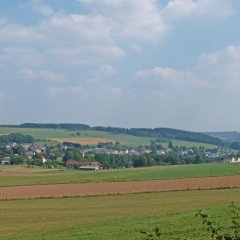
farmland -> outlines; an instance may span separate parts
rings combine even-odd
[[[12,166],[10,167],[0,166],[0,186],[32,185],[47,184],[79,183],[117,182],[138,181],[148,180],[171,179],[188,178],[235,175],[240,174],[240,164],[232,164],[228,163],[218,164],[211,164],[188,165],[170,166],[164,166],[144,168],[125,169],[107,170],[96,172],[88,172],[63,169],[51,169],[51,170],[39,168],[29,168]]]
[[[105,132],[95,131],[82,131],[80,132],[80,136],[78,136],[76,131],[72,131],[60,129],[31,129],[25,128],[27,129],[21,128],[0,128],[0,135],[14,133],[19,133],[31,135],[35,138],[38,139],[50,139],[55,138],[58,140],[66,138],[84,139],[89,138],[89,139],[94,139],[94,138],[99,140],[99,142],[103,142],[102,141],[98,139],[104,139],[105,142],[118,141],[119,141],[125,144],[130,145],[148,144],[151,139],[151,138],[140,137],[136,137],[127,135],[119,134],[113,134]],[[97,144],[96,140],[94,143],[90,140],[90,142],[86,142],[83,144]]]
[[[224,223],[229,224],[229,211],[228,206],[232,200],[239,206],[240,200],[240,190],[239,185],[240,164],[202,164],[198,165],[170,166],[131,169],[106,170],[98,172],[87,172],[59,169],[28,168],[21,166],[0,166],[0,181],[2,194],[11,189],[13,194],[18,194],[28,199],[22,200],[0,200],[0,223],[1,239],[5,240],[42,239],[48,240],[63,239],[106,240],[104,239],[123,240],[128,239],[139,240],[143,239],[139,231],[144,228],[151,229],[154,225],[159,225],[165,235],[164,239],[173,239],[177,236],[184,238],[204,240],[208,235],[194,215],[199,208],[204,209],[213,216],[217,218],[221,217]],[[94,190],[93,196],[75,197],[81,195],[76,191],[87,191]],[[110,185],[114,191],[104,192]],[[46,194],[45,189],[50,189],[50,195]],[[214,188],[209,190],[198,190],[202,188]],[[184,191],[173,191],[173,190],[189,189]],[[188,181],[198,185],[189,185]],[[58,190],[60,195],[53,195]],[[172,188],[167,189],[165,183]],[[30,195],[32,190],[36,195]],[[16,199],[18,195],[11,195]],[[215,189],[224,187],[228,189]]]
[[[118,240],[130,239],[137,240],[143,239],[139,231],[144,228],[151,229],[154,225],[159,225],[165,235],[164,239],[173,239],[177,237],[202,240],[208,237],[200,224],[200,219],[196,219],[194,215],[199,208],[206,210],[215,217],[223,217],[224,223],[229,223],[228,206],[231,201],[235,201],[239,206],[240,200],[240,164],[222,163],[211,163],[209,164],[199,164],[156,166],[144,168],[128,168],[105,170],[94,172],[72,170],[62,167],[51,169],[29,165],[0,166],[0,223],[1,239],[5,240],[42,239],[48,240],[63,239],[103,240],[107,239]],[[149,144],[152,138],[130,136],[128,135],[94,131],[72,131],[44,129],[28,129],[0,128],[0,135],[18,132],[31,135],[40,140],[38,144],[57,144],[57,142],[69,142],[94,145],[100,142],[112,142],[119,141],[122,145],[135,146]],[[214,148],[214,145],[172,140],[174,145],[193,147],[205,146],[207,148]],[[168,143],[168,139],[160,143],[166,147]]]
[[[197,219],[194,215],[198,209],[204,209],[212,216],[216,218],[220,218],[224,223],[229,224],[229,208],[227,207],[231,201],[240,202],[240,189],[224,189],[219,190],[184,191],[176,192],[145,193],[126,195],[119,195],[92,197],[44,199],[0,201],[0,223],[1,239],[5,240],[42,239],[48,240],[63,239],[106,240],[104,239],[121,240],[133,239],[138,240],[142,239],[139,231],[144,228],[151,228],[156,225],[159,225],[166,236],[164,239],[174,239],[177,237],[184,237],[188,236],[188,239],[196,239],[201,240],[208,239],[208,235],[200,223],[200,219]]]
[[[96,144],[97,140],[95,139],[104,139],[104,143],[105,142],[119,141],[124,145],[134,146],[141,145],[148,145],[153,138],[147,137],[141,137],[122,134],[116,134],[107,132],[97,131],[80,131],[78,136],[76,131],[72,131],[60,129],[43,129],[21,128],[6,128],[0,127],[0,135],[8,134],[13,133],[18,133],[27,134],[32,136],[37,139],[41,139],[43,140],[57,138],[55,139],[60,140],[66,138],[74,138],[75,140],[80,139],[77,141],[84,141],[84,144]],[[215,148],[217,145],[202,143],[185,141],[177,140],[172,140],[173,144],[175,145],[189,147],[196,147],[203,146],[208,149]],[[168,144],[168,139],[161,143],[165,148]],[[45,144],[51,144],[51,142],[42,142]],[[90,140],[88,143],[86,140],[88,137]],[[94,143],[91,141],[96,140]],[[103,140],[99,140],[101,143]]]
[[[171,191],[205,189],[211,189],[240,187],[240,174],[235,176],[226,176],[206,178],[189,178],[183,179],[161,180],[138,181],[124,182],[96,183],[65,184],[49,185],[23,186],[9,187],[5,187],[1,189],[0,195],[0,199],[25,199],[38,198],[59,197],[92,196],[111,195],[115,194],[144,193],[158,192],[165,191]]]

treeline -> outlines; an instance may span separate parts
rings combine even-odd
[[[203,149],[199,148],[199,149],[196,148],[192,154],[185,155],[181,155],[175,151],[162,155],[153,152],[149,154],[145,153],[138,155],[130,155],[122,154],[124,155],[102,153],[98,154],[87,153],[83,158],[77,149],[68,149],[62,159],[62,163],[65,164],[70,161],[74,161],[81,162],[87,161],[88,162],[97,161],[101,163],[104,169],[128,168],[145,167],[163,165],[171,165],[192,164],[196,164],[214,162],[224,160],[221,158],[210,158],[205,155]]]
[[[79,130],[77,131],[91,130],[91,127],[87,125],[83,124],[67,123],[58,123],[60,124],[50,123],[43,124],[37,123],[24,123],[19,125],[18,126],[18,127],[23,128],[36,128],[53,129],[57,129],[74,130],[72,131]]]
[[[197,142],[206,143],[218,145],[223,145],[223,141],[217,138],[209,136],[205,134],[194,132],[180,130],[168,128],[156,128],[152,129],[146,128],[129,128],[131,129],[123,128],[103,127],[94,127],[93,129],[95,130],[121,134],[126,134],[130,135],[146,137],[159,138],[173,139]]]
[[[32,143],[34,142],[34,138],[30,135],[26,135],[19,133],[14,133],[12,134],[0,136],[0,143],[3,144],[14,143],[12,142],[20,144],[27,143]]]
[[[14,125],[0,125],[0,127],[5,127],[12,128],[10,127],[17,128],[30,128],[37,129],[35,128],[42,129],[60,129],[76,131],[92,130],[92,128],[88,125],[84,124],[72,123],[22,123],[24,124]]]
[[[234,141],[232,142],[226,143],[226,146],[233,149],[238,150],[240,150],[240,141]]]
[[[204,154],[199,152],[200,153],[184,156],[182,156],[174,152],[169,154],[163,155],[159,155],[155,153],[146,154],[142,154],[139,156],[124,155],[106,154],[96,154],[94,157],[95,160],[100,162],[102,165],[104,169],[113,168],[118,168],[145,167],[161,165],[169,165],[190,164],[194,164],[205,163],[215,161],[217,161],[217,159],[213,159],[207,158]],[[221,159],[218,160],[221,161]]]
[[[214,137],[201,133],[186,131],[168,128],[153,128],[155,129],[147,128],[127,128],[107,127],[103,127],[99,126],[95,127],[91,127],[85,124],[67,123],[62,123],[58,124],[50,123],[43,124],[37,123],[22,123],[24,124],[16,125],[12,126],[12,127],[27,128],[34,128],[61,129],[77,131],[92,130],[108,132],[115,134],[124,134],[143,137],[150,137],[155,138],[183,140],[188,141],[204,143],[213,144],[221,146],[225,144],[221,139]]]

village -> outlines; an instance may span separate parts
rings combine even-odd
[[[83,170],[97,170],[115,168],[125,168],[144,167],[158,165],[160,165],[194,164],[208,162],[240,162],[240,155],[237,151],[221,148],[219,147],[215,149],[205,149],[203,146],[198,148],[194,147],[191,148],[174,146],[170,140],[167,148],[162,147],[162,145],[153,141],[149,145],[133,147],[123,146],[119,142],[111,143],[100,143],[96,146],[82,145],[76,145],[69,143],[58,144],[54,146],[43,144],[22,144],[14,142],[8,142],[1,145],[0,152],[1,164],[7,165],[24,164],[29,167],[40,166],[51,168],[55,168],[60,167]]]

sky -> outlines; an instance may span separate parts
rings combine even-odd
[[[195,131],[240,131],[240,1],[236,0],[13,0],[9,1],[0,1],[0,124],[17,124],[26,122],[43,123],[84,123],[92,126],[139,127],[153,128],[158,127],[167,127]]]

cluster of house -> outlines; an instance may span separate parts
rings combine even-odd
[[[150,154],[152,151],[149,149],[138,150],[137,148],[121,148],[123,149],[105,148],[94,147],[79,151],[83,158],[88,153],[95,155],[96,154],[106,154],[125,155],[129,155],[138,156],[142,154]],[[46,152],[49,150],[47,146],[29,145],[23,145],[25,151],[24,154],[25,159],[33,159],[36,155],[40,158],[42,158],[42,162],[46,164],[47,160],[44,156],[46,156]],[[100,170],[102,165],[98,162],[77,162],[71,161],[67,163],[67,168],[77,168],[83,170]],[[213,158],[226,157],[225,152],[217,152],[213,153],[213,152],[206,151],[205,154],[207,158]],[[180,149],[178,153],[182,156],[194,154],[194,150],[190,148],[189,149],[181,150]],[[164,155],[169,153],[173,150],[170,148],[162,150],[158,150],[155,152],[159,155]],[[60,150],[63,157],[65,151],[69,148],[63,144],[60,149],[58,148],[52,149],[50,151]],[[1,164],[10,164],[11,162],[10,157],[3,157],[1,160]],[[227,157],[226,162],[230,162],[234,163],[236,162],[240,162],[240,158],[235,158]],[[13,148],[18,144],[14,143],[11,143],[5,146],[7,150]]]
[[[44,147],[36,145],[23,145],[24,150],[24,154],[23,157],[27,160],[33,159],[37,154],[40,158],[42,158],[43,163],[46,163],[47,161],[47,160],[44,156],[47,150],[47,147]],[[1,164],[7,165],[8,163],[10,166],[11,162],[11,159],[8,155],[7,157],[3,157],[1,160]],[[15,143],[11,143],[7,145],[6,144],[6,149],[11,149],[17,146],[17,144]],[[14,155],[19,155],[17,154],[16,154]]]
[[[118,150],[114,149],[100,148],[88,148],[90,149],[81,150],[80,153],[83,157],[88,153],[99,154],[107,154],[124,155],[140,155],[140,153],[134,149],[122,149]]]
[[[47,161],[47,160],[43,155],[45,152],[46,154],[47,147],[35,145],[31,145],[29,146],[25,145],[24,147],[25,151],[25,158],[28,159],[32,159],[38,154],[42,159],[43,163],[46,163]]]
[[[88,148],[90,149],[81,150],[80,153],[83,157],[88,153],[97,154],[106,154],[123,155],[127,155],[138,156],[142,154],[148,154],[152,152],[150,149],[145,149],[141,151],[137,151],[139,150],[133,148],[129,149],[125,148],[126,149],[117,149],[99,148]],[[167,153],[169,151],[167,150],[158,150],[156,153],[160,155],[163,155]]]

